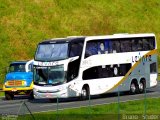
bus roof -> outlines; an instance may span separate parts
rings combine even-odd
[[[45,44],[58,43],[72,42],[77,41],[84,41],[85,37],[83,36],[68,36],[70,37],[62,38],[56,38],[45,40],[39,43],[40,44]]]
[[[116,34],[110,35],[106,35],[102,36],[104,35],[100,36],[90,36],[86,38],[86,41],[91,40],[102,39],[106,39],[106,38],[110,39],[119,38],[127,38],[140,37],[155,37],[155,34],[151,33],[147,33],[137,34],[131,34],[126,33],[122,34]]]
[[[121,33],[119,34],[107,35],[91,36],[69,36],[65,38],[56,38],[45,40],[39,43],[40,44],[45,44],[58,43],[73,42],[78,40],[80,41],[84,41],[85,38],[86,41],[91,40],[104,39],[109,38],[107,39],[126,38],[141,37],[155,37],[155,34],[153,33],[148,33],[132,34],[125,33]]]

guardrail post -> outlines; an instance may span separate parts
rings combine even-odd
[[[119,96],[120,98],[119,86],[118,87],[118,118],[116,119],[120,120],[120,99]]]
[[[24,110],[22,114],[23,115],[25,115],[25,109],[26,107],[31,116],[33,120],[35,120],[35,118],[30,110],[25,102],[26,101],[22,101],[22,103],[18,111],[17,115],[19,115],[19,111],[20,113],[21,109]]]
[[[88,105],[89,111],[89,119],[91,115],[90,116],[91,112],[91,100],[90,91],[89,94],[89,107]]]
[[[145,120],[146,120],[146,111],[147,107],[146,104],[147,106],[146,96],[147,98],[146,93],[146,86],[145,84],[145,88],[144,101],[144,110]]]
[[[57,112],[56,119],[57,120],[59,119],[59,112],[58,114],[59,110],[58,112],[59,106],[59,99],[57,94],[57,101],[56,112]]]
[[[24,101],[20,101],[23,103],[20,105],[18,112],[17,113],[18,116],[20,113],[20,111],[24,110],[23,111],[21,115],[24,115],[25,113],[25,109],[23,109],[24,103]]]

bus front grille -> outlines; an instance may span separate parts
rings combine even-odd
[[[7,84],[7,86],[23,86],[23,84],[24,86],[23,81],[19,80],[11,80],[13,81],[8,81]]]

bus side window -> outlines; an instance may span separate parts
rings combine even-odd
[[[108,41],[108,53],[112,53],[113,49],[112,48],[112,41]]]
[[[87,42],[86,46],[85,57],[86,58],[90,56],[98,54],[98,45],[96,41],[92,41],[90,42],[91,41]]]
[[[88,69],[83,72],[83,77],[82,75],[83,80],[87,80],[100,78],[97,76],[99,75],[98,72],[98,67],[92,67]]]
[[[132,51],[142,51],[143,49],[143,47],[142,40],[137,39],[133,39],[132,42]]]
[[[83,47],[83,42],[75,42],[77,43],[72,43],[70,47],[70,50],[69,57],[73,57],[78,56],[80,57],[82,53]]]
[[[157,66],[155,61],[154,63],[150,64],[150,73],[157,73],[157,67],[155,66]]]
[[[143,49],[143,44],[141,39],[139,40],[138,41],[137,47],[139,51],[142,51]]]
[[[131,42],[132,46],[132,51],[136,51],[135,39],[134,41],[134,38]]]
[[[79,56],[79,49],[78,44],[72,44],[71,47],[70,51],[70,55],[68,56],[72,57]]]
[[[155,39],[153,38],[151,38],[147,41],[149,41],[149,45],[151,51],[152,50],[155,48]]]
[[[143,44],[141,39],[137,38],[137,39],[132,40],[132,50],[135,51],[142,51],[143,49]]]
[[[143,46],[143,50],[145,51],[146,50],[150,50],[150,45],[149,40],[148,40],[144,38],[143,40],[142,38]]]
[[[121,52],[131,52],[131,42],[128,40],[121,40]]]
[[[72,80],[76,77],[78,76],[79,69],[80,65],[80,60],[82,52],[83,46],[83,42],[75,42],[77,43],[72,43],[70,47],[70,50],[69,57],[72,57],[79,56],[79,58],[73,61],[68,64],[68,68],[67,81],[71,81]]]
[[[105,40],[104,42],[105,44],[105,53],[109,53],[109,40]]]
[[[113,40],[112,43],[112,51],[113,53],[117,53],[120,52],[120,44],[119,40]]]
[[[105,45],[103,41],[102,41],[98,43],[98,54],[105,54]]]

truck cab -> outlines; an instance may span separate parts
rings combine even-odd
[[[29,60],[31,61],[20,61],[12,62],[9,66],[8,72],[7,73],[5,77],[3,88],[4,93],[5,91],[5,96],[6,100],[11,100],[13,99],[15,95],[27,95],[31,97],[29,98],[32,98],[33,82],[33,74],[32,70],[33,66],[33,60]]]

